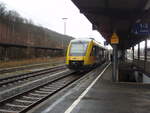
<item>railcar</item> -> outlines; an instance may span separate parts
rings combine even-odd
[[[70,43],[67,50],[66,59],[66,64],[68,67],[69,68],[75,70],[81,70],[97,66],[97,65],[102,63],[108,59],[108,52],[107,48],[106,48],[96,41],[92,39],[72,39]]]

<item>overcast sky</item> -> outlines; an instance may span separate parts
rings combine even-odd
[[[101,36],[97,31],[92,31],[92,25],[87,19],[84,15],[80,14],[80,13],[77,7],[73,4],[71,0],[0,0],[1,2],[5,3],[9,10],[16,10],[20,15],[28,19],[31,19],[35,24],[43,26],[55,31],[63,34],[64,32],[64,20],[63,22],[62,18],[68,18],[67,21],[66,34],[72,36],[76,38],[88,37],[92,37],[99,41],[103,43],[104,39]]]

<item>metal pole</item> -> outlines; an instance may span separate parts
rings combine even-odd
[[[146,70],[146,66],[147,58],[147,39],[145,39],[145,43],[144,56],[144,70]]]
[[[134,62],[134,47],[133,45],[132,50],[133,51],[132,58]]]
[[[64,35],[66,35],[66,23],[67,25],[66,20],[69,18],[62,18],[64,22]],[[63,49],[64,45],[63,43],[64,43],[62,39],[62,47]]]
[[[64,21],[64,36],[66,33],[66,21]]]
[[[64,21],[64,36],[66,33],[66,25],[67,23],[66,22],[68,18],[62,18]]]
[[[113,65],[112,76],[112,80],[115,82],[119,81],[118,80],[118,56],[117,51],[118,53],[117,46],[118,45],[113,45]]]
[[[140,60],[140,43],[138,43],[138,60]]]
[[[145,48],[144,53],[145,51],[144,57],[145,55],[144,59],[145,57],[145,61],[147,61],[147,39],[145,39]]]

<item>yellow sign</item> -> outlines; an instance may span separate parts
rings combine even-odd
[[[111,38],[111,44],[118,44],[119,42],[119,38],[116,33],[113,33],[112,37]]]

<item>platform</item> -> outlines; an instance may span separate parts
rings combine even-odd
[[[30,112],[43,113],[149,113],[150,111],[150,85],[143,84],[127,83],[113,83],[111,80],[111,65],[110,65],[101,76],[93,86],[86,92],[85,91],[96,78],[97,76],[85,80],[85,82],[82,82],[73,88],[69,88],[71,89],[69,91],[65,91],[58,95],[53,98],[54,99],[47,100],[47,103],[39,106],[37,107],[33,110]]]

